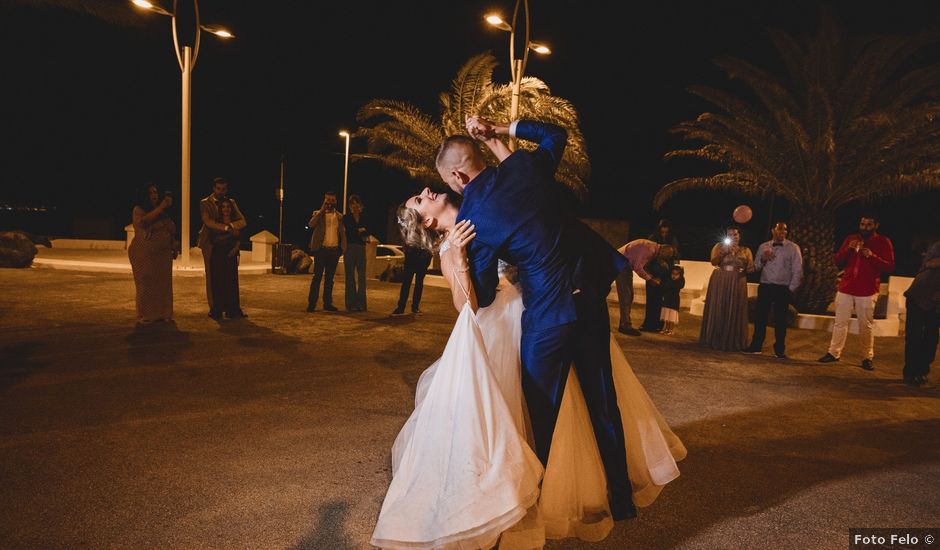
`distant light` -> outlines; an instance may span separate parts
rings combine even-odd
[[[485,16],[485,20],[491,25],[505,31],[511,31],[512,27],[500,16],[497,14],[489,14]]]
[[[723,242],[725,245],[729,245],[732,243],[732,239],[728,237],[723,238]]]
[[[533,43],[530,42],[529,47],[534,51],[539,54],[546,55],[551,54],[551,50],[547,46],[543,44]]]
[[[343,130],[339,132],[339,136],[347,138],[351,137],[350,136],[350,135],[347,131]]]

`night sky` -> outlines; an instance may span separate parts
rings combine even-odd
[[[194,211],[215,176],[225,176],[250,223],[249,231],[277,230],[279,163],[283,154],[287,160],[285,241],[304,242],[306,218],[328,188],[342,192],[344,142],[336,132],[356,127],[355,114],[370,98],[404,99],[437,117],[437,95],[448,88],[458,68],[472,55],[491,50],[501,62],[494,79],[508,82],[508,34],[485,25],[483,14],[497,10],[510,17],[513,1],[367,1],[328,3],[287,0],[244,1],[201,0],[202,22],[228,26],[238,39],[225,42],[205,33],[193,77],[192,178]],[[56,206],[55,216],[0,219],[1,230],[17,224],[39,232],[75,237],[122,238],[136,188],[150,180],[179,193],[180,135],[180,72],[173,52],[169,18],[136,10],[125,0],[91,2],[0,0],[0,48],[3,76],[0,88],[0,203]],[[705,236],[729,221],[731,209],[742,201],[753,204],[756,216],[744,233],[752,246],[764,239],[769,205],[724,193],[690,193],[670,201],[659,214],[651,209],[652,196],[665,183],[690,171],[663,161],[662,154],[680,144],[667,130],[678,122],[697,116],[708,106],[685,91],[686,86],[697,83],[731,87],[710,61],[718,55],[735,55],[772,70],[780,65],[765,31],[772,26],[801,36],[813,33],[818,17],[819,2],[754,0],[689,1],[667,0],[646,3],[531,0],[532,39],[548,43],[554,51],[550,57],[531,56],[526,74],[540,78],[578,109],[592,162],[590,196],[579,212],[586,217],[628,219],[632,224],[630,239],[646,235],[660,216],[672,218],[681,239],[685,231],[693,257],[705,249]],[[940,27],[940,1],[903,0],[887,2],[835,1],[833,11],[849,32],[911,32]],[[364,197],[379,238],[395,241],[386,232],[386,211],[416,188],[406,176],[367,160],[351,164],[349,190]],[[939,192],[881,202],[882,232],[894,238],[902,264],[917,240],[940,233],[929,211],[940,204]],[[840,231],[848,231],[857,220],[858,207],[840,211]],[[937,50],[924,51],[914,63],[938,62]],[[352,152],[364,152],[364,142],[352,141]],[[776,214],[786,213],[786,204],[777,203]],[[200,224],[193,217],[193,239]]]

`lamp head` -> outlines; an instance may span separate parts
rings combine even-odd
[[[231,39],[236,37],[229,31],[221,26],[209,25],[200,25],[200,28],[204,31],[224,39]]]
[[[539,54],[546,55],[551,54],[551,51],[549,47],[543,44],[531,42],[529,44],[529,48],[533,51]]]
[[[131,3],[135,5],[136,7],[147,10],[152,11],[161,15],[172,16],[173,14],[160,6],[148,0],[131,0]]]
[[[512,27],[498,14],[489,14],[485,16],[485,20],[491,25],[499,29],[507,32],[512,31]]]

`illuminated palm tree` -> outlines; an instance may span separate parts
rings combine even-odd
[[[441,183],[434,166],[434,158],[437,147],[446,136],[466,132],[464,120],[470,115],[479,115],[492,120],[504,120],[509,112],[511,86],[492,83],[492,75],[497,63],[496,58],[487,52],[473,57],[462,66],[452,83],[451,90],[440,95],[441,114],[439,120],[407,102],[381,99],[373,100],[362,107],[357,116],[359,122],[370,125],[361,127],[355,135],[367,137],[369,153],[356,155],[361,158],[375,158],[387,165],[405,170],[414,178],[433,183]],[[554,123],[566,128],[569,134],[568,144],[556,175],[557,179],[583,198],[585,192],[585,181],[590,173],[590,165],[583,136],[579,128],[577,111],[569,101],[552,95],[547,85],[536,77],[526,77],[521,80],[520,117]],[[531,143],[522,146],[535,147]]]
[[[911,56],[936,36],[890,36],[853,38],[845,35],[829,14],[824,12],[816,38],[798,39],[778,30],[769,33],[786,67],[788,76],[784,80],[743,60],[724,56],[714,61],[730,78],[744,83],[753,93],[753,98],[744,99],[727,92],[703,86],[692,86],[689,91],[713,104],[719,111],[702,113],[697,119],[681,123],[672,131],[699,146],[668,152],[666,158],[696,158],[719,164],[724,170],[711,176],[681,178],[665,185],[653,199],[656,208],[679,192],[689,189],[734,190],[758,197],[783,197],[791,206],[791,231],[804,253],[805,278],[796,300],[801,311],[824,312],[833,297],[838,272],[833,260],[836,209],[846,204],[940,187],[940,66],[932,65],[914,70],[906,68]]]

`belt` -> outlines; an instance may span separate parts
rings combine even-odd
[[[726,266],[722,266],[722,269],[726,271],[738,271],[739,269],[738,267],[731,265],[724,265]]]

